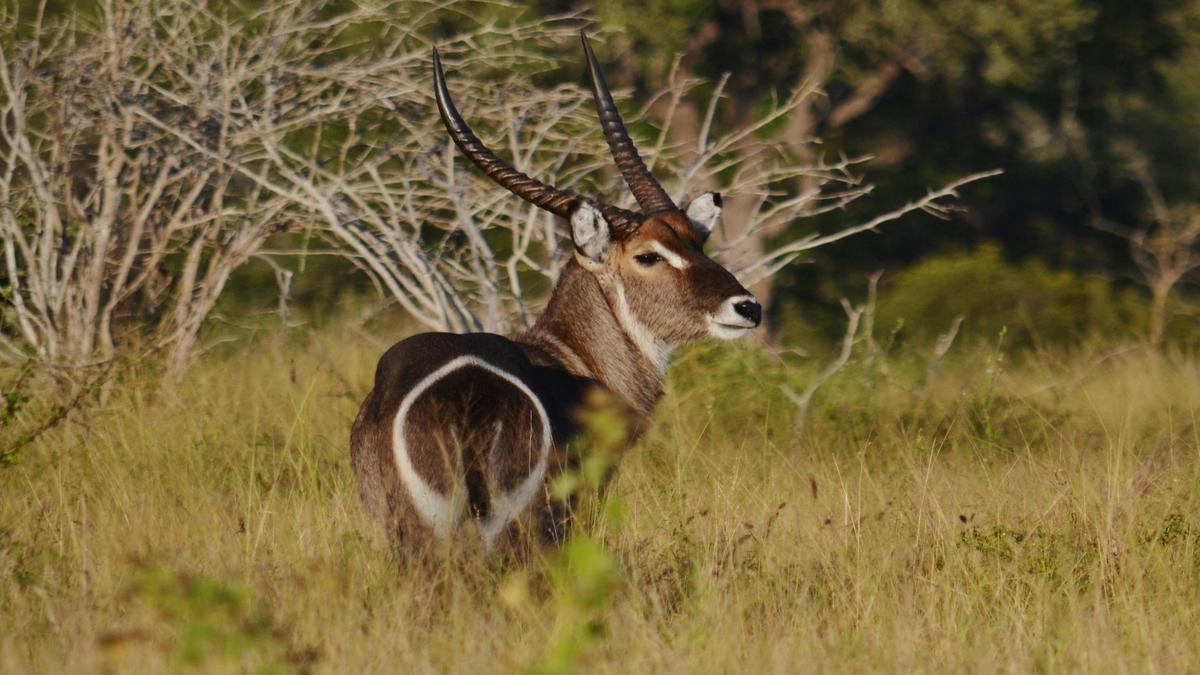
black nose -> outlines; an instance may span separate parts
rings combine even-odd
[[[751,321],[757,326],[761,321],[761,317],[762,311],[761,306],[758,302],[751,300],[745,300],[734,305],[734,309],[739,315]]]

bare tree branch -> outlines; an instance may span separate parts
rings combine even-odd
[[[826,382],[849,362],[858,337],[860,322],[865,313],[874,313],[874,307],[869,305],[854,307],[844,297],[841,303],[848,318],[847,325],[838,356],[815,376],[803,392],[798,394],[790,387],[782,384],[781,391],[798,407],[795,413],[794,432],[798,439],[803,433],[810,404],[814,395]]]
[[[67,366],[111,361],[127,336],[141,336],[166,349],[172,372],[180,373],[198,348],[202,327],[238,268],[255,258],[269,262],[280,288],[280,313],[286,319],[290,274],[282,256],[295,247],[273,235],[304,229],[319,236],[416,321],[430,329],[506,331],[526,326],[542,298],[532,292],[550,286],[570,251],[562,224],[492,185],[458,157],[434,113],[428,52],[442,12],[456,12],[468,28],[438,40],[456,97],[483,139],[523,171],[563,188],[629,199],[607,153],[585,90],[572,84],[539,88],[522,67],[499,83],[481,76],[511,64],[549,64],[547,46],[575,46],[578,16],[472,20],[474,3],[423,1],[354,5],[333,15],[307,0],[275,0],[237,19],[187,0],[110,0],[97,18],[70,32],[47,27],[0,54],[0,358],[18,361],[33,353],[45,363]],[[693,137],[678,138],[666,124],[645,144],[647,161],[681,199],[702,189],[719,189],[751,206],[746,222],[713,253],[727,259],[747,239],[795,231],[796,222],[844,207],[872,191],[855,172],[863,157],[800,163],[779,143],[762,140],[761,131],[810,104],[820,82],[813,78],[740,127],[718,129],[725,79],[716,85]],[[940,215],[957,188],[997,172],[968,176],[888,214],[832,234],[797,236],[736,265],[748,282],[769,277],[805,251],[872,229],[919,209]],[[674,75],[663,95],[672,109],[685,99],[696,82]],[[365,26],[389,38],[364,45],[354,33]],[[13,17],[4,26],[17,36]]]

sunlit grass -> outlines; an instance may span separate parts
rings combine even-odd
[[[787,364],[751,346],[701,345],[682,353],[651,432],[622,461],[609,493],[619,506],[583,530],[575,548],[522,568],[458,563],[432,575],[403,570],[361,512],[348,461],[349,424],[368,386],[379,349],[331,328],[315,335],[278,334],[203,359],[181,387],[163,392],[134,375],[112,387],[102,404],[42,436],[0,473],[0,672],[306,670],[330,672],[505,672],[576,667],[579,672],[1034,671],[1056,670],[1189,672],[1200,669],[1200,369],[1195,358],[1155,356],[1139,349],[1004,358],[994,348],[962,346],[931,382],[915,349],[882,364],[853,363],[818,394],[801,438],[793,434],[793,409],[777,384],[802,384],[811,366]]]

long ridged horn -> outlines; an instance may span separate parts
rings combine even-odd
[[[646,166],[629,136],[587,37],[586,32],[581,30],[580,34],[590,71],[596,108],[607,143],[617,166],[643,212],[648,215],[666,212],[677,211],[677,207]]]
[[[580,197],[571,192],[558,189],[543,183],[514,168],[499,158],[483,144],[466,123],[452,101],[445,79],[438,50],[433,48],[433,59],[435,96],[440,116],[453,141],[470,160],[488,177],[517,196],[547,211],[567,219],[580,201],[586,201],[599,209],[611,226],[616,230],[630,231],[637,228],[641,219],[638,214],[623,209]]]

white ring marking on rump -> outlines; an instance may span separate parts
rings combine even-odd
[[[416,511],[440,540],[449,536],[463,509],[462,498],[452,501],[436,491],[418,475],[407,450],[403,432],[407,414],[418,397],[438,381],[453,371],[466,367],[476,367],[495,375],[515,386],[532,402],[540,417],[542,428],[542,445],[537,462],[529,476],[513,491],[498,496],[492,500],[492,512],[488,522],[481,525],[481,531],[486,545],[490,547],[495,538],[514,517],[528,505],[545,476],[552,439],[552,435],[548,416],[541,402],[528,386],[517,377],[474,356],[460,356],[448,362],[420,381],[403,399],[393,423],[393,453],[401,480],[407,490]],[[455,490],[454,495],[462,495],[466,490]]]

